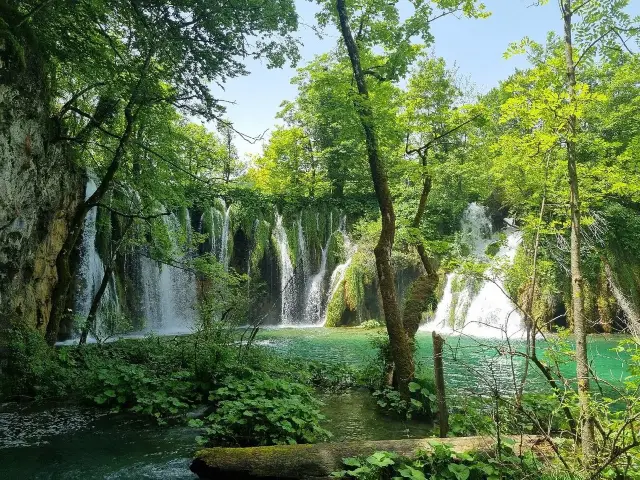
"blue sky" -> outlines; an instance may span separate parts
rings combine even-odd
[[[435,54],[444,58],[449,66],[456,66],[460,75],[466,77],[483,93],[505,79],[518,67],[526,66],[526,60],[521,56],[504,59],[503,54],[510,43],[527,36],[537,41],[543,41],[550,30],[560,32],[562,24],[556,1],[552,0],[546,6],[533,6],[534,0],[485,0],[486,7],[493,14],[488,19],[477,20],[448,16],[434,22],[431,27],[435,37],[435,43],[432,48]],[[228,80],[224,92],[216,91],[217,96],[236,103],[227,107],[227,116],[234,124],[237,130],[250,135],[257,135],[277,124],[275,117],[283,100],[294,100],[297,90],[289,81],[295,74],[295,68],[267,69],[265,64],[259,61],[250,61],[246,64],[251,75]],[[301,23],[298,35],[302,42],[300,66],[308,62],[316,55],[331,50],[338,40],[337,32],[328,32],[321,41],[309,26],[316,24],[314,16],[317,6],[306,0],[295,0]],[[251,144],[237,138],[237,148],[241,154],[262,152],[262,143]],[[637,13],[640,9],[636,6],[632,9]]]

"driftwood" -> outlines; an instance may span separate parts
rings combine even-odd
[[[495,440],[490,437],[459,437],[443,439],[432,438],[331,443],[322,443],[310,445],[293,445],[243,448],[208,448],[197,452],[190,468],[201,479],[234,479],[238,480],[259,478],[266,479],[329,479],[331,473],[343,469],[342,458],[367,456],[377,451],[391,451],[404,456],[413,456],[417,450],[433,451],[432,442],[440,442],[448,445],[456,452],[490,449],[495,446]],[[529,450],[545,450],[544,440],[538,436],[511,437],[516,443],[514,447],[516,453]]]

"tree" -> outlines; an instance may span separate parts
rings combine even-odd
[[[571,310],[576,346],[576,368],[581,418],[580,434],[585,465],[590,466],[595,463],[597,450],[593,414],[590,404],[590,373],[587,345],[588,328],[585,315],[585,291],[582,260],[583,218],[584,203],[581,194],[580,163],[590,159],[590,150],[585,122],[586,112],[604,100],[588,82],[578,80],[579,67],[593,60],[598,50],[602,53],[612,48],[618,50],[616,43],[619,38],[626,45],[619,32],[634,30],[629,26],[630,18],[623,12],[628,2],[611,2],[587,1],[574,5],[571,0],[562,0],[559,4],[563,22],[563,40],[550,36],[547,50],[527,39],[510,49],[510,53],[528,49],[536,66],[532,72],[521,74],[516,89],[511,90],[512,97],[505,103],[505,107],[512,108],[511,114],[505,109],[504,121],[517,120],[525,130],[525,138],[514,142],[517,148],[530,152],[530,158],[545,157],[547,166],[551,155],[556,159],[562,154],[567,163],[567,176],[569,188]],[[524,84],[531,86],[531,91],[523,95]],[[545,168],[545,195],[549,169]],[[581,21],[576,24],[575,17],[580,17]]]
[[[139,131],[141,117],[158,106],[172,105],[181,112],[211,120],[219,118],[223,109],[209,89],[209,84],[247,73],[241,59],[246,56],[267,58],[271,66],[281,66],[287,58],[297,60],[297,44],[288,34],[298,26],[293,2],[285,0],[256,4],[251,0],[215,8],[205,0],[190,0],[177,6],[155,1],[147,2],[112,0],[69,2],[59,0],[51,2],[18,1],[11,4],[23,17],[21,24],[28,23],[35,35],[48,62],[48,70],[56,88],[52,93],[54,99],[63,102],[56,116],[60,125],[58,141],[68,142],[75,147],[79,163],[90,164],[90,158],[100,158],[93,172],[101,177],[96,192],[78,206],[73,216],[70,232],[56,261],[58,276],[51,315],[47,328],[47,338],[50,344],[56,341],[60,321],[65,314],[65,306],[73,274],[69,261],[87,212],[102,200],[116,178],[133,144],[144,140],[144,134]],[[263,36],[250,44],[247,38]]]
[[[425,43],[430,43],[429,22],[423,21],[432,17],[432,3],[413,3],[415,11],[405,22],[401,23],[397,5],[373,0],[354,4],[350,12],[344,0],[336,0],[335,7],[337,21],[352,69],[358,95],[354,101],[364,134],[370,171],[382,219],[382,227],[378,243],[374,250],[380,291],[395,369],[398,389],[403,396],[409,397],[408,385],[414,374],[412,346],[401,318],[394,282],[394,274],[391,263],[391,254],[395,238],[396,218],[385,163],[379,143],[376,121],[370,98],[367,77],[383,82],[394,81],[404,76],[409,66],[416,58],[421,48],[412,41],[414,36],[421,36]],[[461,10],[470,15],[479,15],[473,1],[435,3],[435,7],[441,7],[445,10],[440,16]],[[375,47],[381,47],[386,53],[383,63],[363,66],[361,51],[366,54]],[[319,17],[326,22],[334,14],[330,10]],[[356,36],[352,33],[355,26]]]

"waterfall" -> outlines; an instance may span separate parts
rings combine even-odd
[[[79,275],[82,280],[75,303],[76,312],[83,320],[87,318],[95,295],[100,287],[105,271],[104,265],[96,248],[97,225],[96,224],[98,207],[93,207],[88,212],[84,221],[81,248],[82,253],[79,271]],[[101,300],[101,305],[118,308],[118,301],[113,274]],[[89,179],[86,186],[85,195],[85,201],[98,189],[93,179]],[[100,314],[97,319],[100,321]]]
[[[197,319],[197,308],[196,279],[194,273],[182,267],[162,264],[143,255],[140,260],[141,264],[142,299],[142,311],[147,321],[146,330],[162,334],[168,334],[187,333],[191,331]],[[175,215],[163,217],[172,245],[174,256],[179,261],[186,257],[178,253],[179,249],[177,239],[182,227]],[[186,230],[187,238],[189,237],[190,219],[187,215]]]
[[[229,235],[230,215],[230,211],[231,205],[227,206],[224,200],[221,199],[224,210],[224,216],[222,232],[221,237],[221,243],[219,260],[224,267],[224,271],[228,271],[230,258],[229,257],[228,249],[229,245]]]
[[[286,231],[282,223],[282,216],[276,212],[276,224],[273,232],[274,238],[278,246],[279,264],[280,268],[281,308],[281,325],[292,325],[294,323],[294,316],[296,312],[296,288],[294,274],[294,270],[289,253],[289,245]]]
[[[525,337],[525,331],[520,313],[505,292],[500,266],[513,261],[522,236],[513,226],[505,228],[506,240],[490,263],[484,274],[485,279],[477,279],[458,272],[448,273],[442,298],[437,307],[433,320],[422,326],[420,330],[437,331],[449,334],[461,334],[475,337],[519,339]],[[487,261],[486,250],[488,246],[498,240],[498,235],[492,232],[490,220],[484,207],[472,202],[465,212],[461,222],[462,238],[468,247],[472,258],[482,261]]]
[[[304,323],[310,325],[317,325],[322,323],[324,318],[324,310],[326,306],[326,295],[324,295],[326,270],[328,251],[331,240],[331,234],[321,252],[321,260],[319,270],[311,279],[310,286],[306,299],[306,303],[304,313]]]
[[[297,264],[300,265],[303,282],[307,283],[306,282],[307,278],[310,273],[310,260],[303,229],[302,224],[302,219],[300,216],[297,223],[298,251],[298,260]]]
[[[353,255],[357,250],[357,246],[353,245],[352,244],[346,230],[346,216],[344,216],[340,219],[338,231],[343,237],[346,256],[345,262],[336,266],[332,272],[326,297],[324,301],[323,311],[321,317],[323,326],[326,322],[326,308],[332,298],[336,293],[345,276],[347,270],[351,263]]]

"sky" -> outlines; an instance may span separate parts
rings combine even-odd
[[[485,5],[492,14],[488,19],[471,19],[449,16],[434,21],[431,27],[436,41],[431,49],[436,56],[443,57],[450,67],[456,67],[459,74],[471,81],[479,92],[486,92],[510,75],[516,69],[528,65],[523,55],[505,59],[503,55],[510,43],[518,41],[525,36],[542,43],[549,31],[561,32],[562,22],[557,4],[554,0],[543,6],[534,6],[535,0],[484,0]],[[266,131],[265,138],[269,136],[269,132],[278,122],[275,117],[283,100],[295,100],[297,88],[289,82],[296,73],[296,68],[268,69],[264,62],[251,60],[246,63],[249,75],[228,80],[224,90],[213,90],[218,97],[235,103],[227,106],[227,116],[239,132],[256,137]],[[297,34],[301,41],[299,67],[311,61],[314,56],[331,50],[339,39],[337,31],[327,32],[321,40],[310,27],[316,24],[314,16],[318,6],[306,0],[295,0],[300,24]],[[263,141],[252,144],[237,138],[236,145],[240,155],[261,153]],[[632,10],[640,10],[637,6]]]

